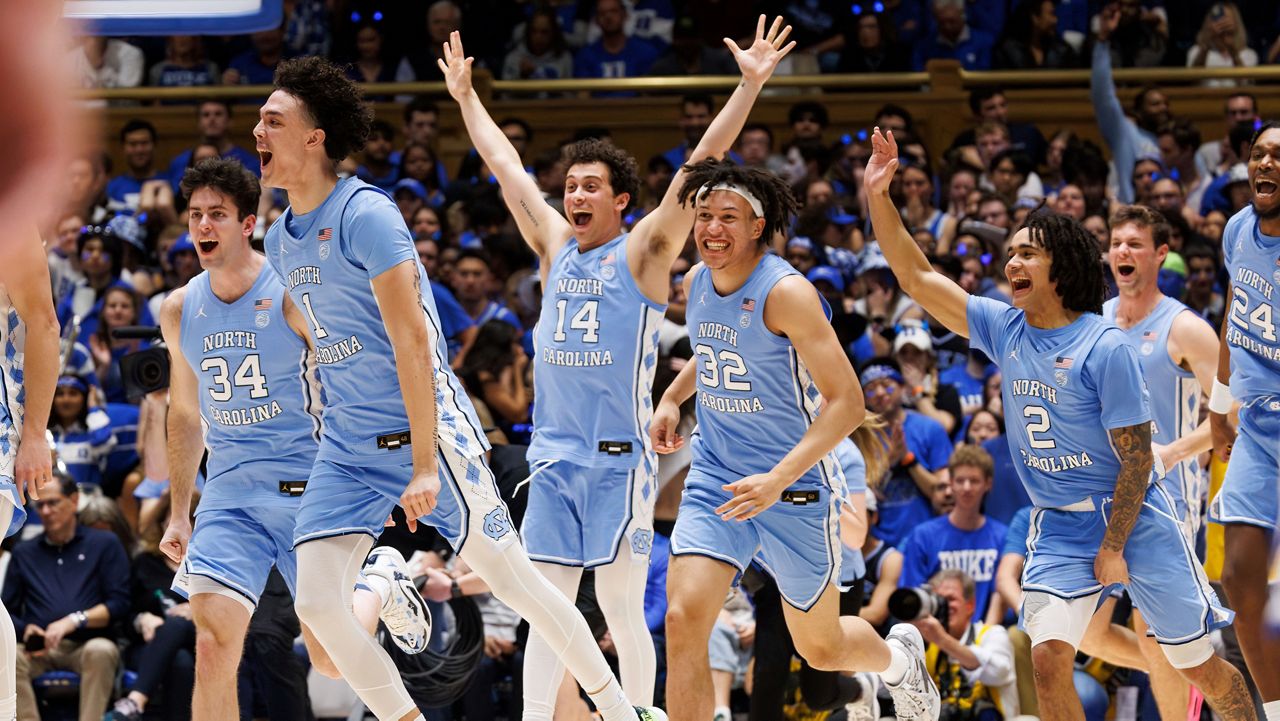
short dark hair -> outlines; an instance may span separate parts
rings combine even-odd
[[[656,154],[650,157],[646,165],[646,170],[651,173],[661,170],[665,170],[674,174],[675,169],[669,159],[663,154]]]
[[[1267,121],[1258,126],[1250,139],[1250,149],[1254,145],[1264,132],[1274,129],[1280,129],[1280,122],[1272,120],[1271,121]]]
[[[520,127],[525,134],[527,141],[532,141],[534,136],[534,132],[531,126],[524,120],[518,117],[511,116],[504,118],[497,124],[500,129],[509,125],[515,125]]]
[[[1246,158],[1254,136],[1256,123],[1253,121],[1242,121],[1232,126],[1228,132],[1228,139],[1230,147],[1236,152],[1238,158]]]
[[[739,135],[740,137],[748,132],[764,132],[768,137],[770,149],[773,147],[774,135],[771,129],[763,123],[754,122],[745,124]]]
[[[123,268],[123,240],[111,227],[103,225],[84,226],[77,240],[77,254],[83,254],[85,246],[92,239],[99,239],[103,248],[103,252],[107,253],[110,257],[111,274],[113,278],[119,278]]]
[[[233,114],[233,105],[228,98],[208,97],[201,100],[195,107],[196,114],[199,115],[205,105],[212,104],[217,104],[222,106],[226,111],[229,116]]]
[[[1224,101],[1224,112],[1226,111],[1226,107],[1230,100],[1240,97],[1248,98],[1251,102],[1255,115],[1258,110],[1258,104],[1256,96],[1249,92],[1237,90],[1228,95]]]
[[[487,252],[479,248],[462,248],[454,262],[455,269],[463,261],[469,259],[474,259],[480,261],[491,271],[493,267],[492,259]]]
[[[1024,178],[1028,177],[1034,166],[1032,160],[1024,151],[1011,147],[997,153],[990,161],[989,171],[993,173],[996,168],[1003,160],[1008,159],[1014,164],[1015,172],[1021,174]]]
[[[79,493],[79,489],[77,481],[70,475],[62,471],[55,468],[52,474],[51,482],[56,482],[59,492],[65,497],[69,498],[74,495]]]
[[[403,113],[403,119],[406,124],[411,122],[413,114],[418,113],[429,113],[439,115],[439,111],[437,103],[427,96],[420,95],[414,97],[405,106]]]
[[[193,193],[200,188],[208,188],[231,199],[236,207],[239,219],[243,220],[250,215],[256,214],[261,193],[259,179],[235,159],[208,158],[187,169],[182,176],[180,187],[183,197],[189,201]]]
[[[1213,247],[1201,242],[1187,242],[1181,253],[1185,261],[1189,267],[1191,260],[1198,258],[1206,258],[1212,261],[1215,269],[1215,274],[1221,267],[1221,262],[1217,253]]]
[[[368,139],[372,139],[376,137],[392,142],[394,141],[396,134],[395,128],[389,123],[380,119],[375,119],[371,122]]]
[[[714,113],[715,107],[715,103],[713,97],[707,93],[700,92],[698,93],[688,93],[682,96],[681,101],[681,108],[689,104],[701,105]]]
[[[158,136],[155,126],[150,122],[146,120],[137,118],[133,118],[126,122],[120,131],[119,136],[120,143],[124,143],[128,134],[141,130],[144,130],[148,132],[152,141],[155,142]]]
[[[1133,100],[1133,110],[1141,113],[1142,105],[1148,95],[1153,92],[1163,92],[1159,86],[1153,83],[1147,83],[1140,88]]]
[[[610,142],[593,139],[574,142],[564,148],[564,156],[567,166],[599,162],[608,168],[610,186],[616,196],[625,193],[629,194],[628,204],[623,210],[624,214],[631,208],[637,199],[640,182],[638,167],[634,158]]]
[[[308,56],[281,62],[275,72],[274,87],[295,97],[303,104],[314,125],[325,133],[324,144],[326,155],[336,163],[364,147],[369,135],[373,114],[358,85],[348,78],[340,67],[322,57]]]
[[[971,110],[972,114],[976,116],[980,114],[982,103],[998,95],[1005,95],[1004,87],[997,85],[986,85],[973,88],[969,94],[968,103]]]
[[[1028,229],[1031,242],[1046,250],[1051,256],[1049,279],[1055,282],[1064,307],[1073,311],[1100,314],[1107,289],[1100,251],[1096,238],[1077,221],[1069,216],[1046,210],[1043,205],[1028,215],[1022,227]]]
[[[895,116],[902,117],[905,121],[908,130],[914,130],[914,122],[912,114],[906,108],[896,104],[889,103],[881,106],[872,118],[877,121],[882,117],[887,116]]]
[[[829,114],[827,108],[822,103],[815,101],[802,101],[792,105],[788,113],[788,123],[793,124],[799,121],[804,115],[812,115],[814,119],[822,128],[826,128],[829,123]]]
[[[761,202],[765,226],[759,242],[768,244],[776,232],[785,231],[796,211],[798,205],[789,183],[768,170],[739,166],[730,161],[709,158],[696,163],[683,166],[685,177],[677,195],[683,206],[691,200],[697,203],[699,191],[705,186],[714,186],[724,183],[739,186],[747,190]]]
[[[1114,229],[1124,224],[1132,224],[1150,231],[1156,249],[1168,244],[1171,229],[1163,214],[1153,209],[1143,205],[1121,205],[1112,214],[1108,224],[1110,228]]]
[[[1201,133],[1189,119],[1183,118],[1178,118],[1162,124],[1157,132],[1157,136],[1168,134],[1172,136],[1179,148],[1198,148],[1201,143]]]

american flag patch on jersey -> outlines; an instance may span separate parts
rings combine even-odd
[[[1056,359],[1054,367],[1060,369],[1071,369],[1074,363],[1074,359],[1070,357],[1058,356]]]
[[[330,227],[321,229],[318,235],[318,241],[328,241],[332,239],[333,229]]]
[[[256,300],[254,306],[255,311],[269,310],[273,305],[273,299],[269,298],[265,298]]]
[[[742,310],[750,312],[754,312],[756,305],[756,299],[748,298],[743,301],[741,308]]]
[[[1143,334],[1142,339],[1144,341],[1153,341],[1157,339],[1158,333],[1155,331],[1148,331]]]

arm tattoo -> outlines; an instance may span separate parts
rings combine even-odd
[[[1151,423],[1145,422],[1135,425],[1110,430],[1111,441],[1121,459],[1121,469],[1118,475],[1107,530],[1102,543],[1102,550],[1121,551],[1136,523],[1150,479],[1153,460],[1151,445]]]
[[[536,227],[539,225],[537,220],[532,210],[523,198],[519,201],[521,207],[525,212],[531,223]]]

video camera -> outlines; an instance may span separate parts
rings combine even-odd
[[[913,588],[900,588],[892,592],[888,601],[888,607],[892,616],[902,621],[916,621],[931,616],[935,617],[945,628],[948,624],[949,616],[949,604],[946,598],[938,594],[927,585]]]
[[[160,343],[152,347],[124,355],[120,360],[122,378],[127,397],[131,400],[137,400],[152,392],[168,388],[170,380],[170,357],[167,349]],[[157,326],[124,326],[111,331],[112,338],[117,340],[138,339],[158,342],[162,340],[161,328]]]

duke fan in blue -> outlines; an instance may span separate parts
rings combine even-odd
[[[1280,431],[1280,340],[1276,325],[1280,320],[1279,299],[1276,288],[1280,285],[1280,238],[1262,234],[1253,205],[1248,205],[1229,220],[1223,233],[1223,252],[1232,287],[1225,338],[1229,346],[1231,370],[1230,382],[1231,394],[1240,404],[1238,433],[1221,491],[1211,504],[1209,518],[1217,523],[1243,523],[1274,531],[1280,514],[1280,454],[1276,449]]]
[[[1136,354],[1120,330],[1097,315],[1086,312],[1065,327],[1041,330],[1026,323],[1024,312],[994,300],[971,296],[966,307],[971,344],[997,361],[1003,374],[1002,395],[1016,468],[1034,504],[1022,587],[1029,593],[1022,613],[1033,644],[1057,638],[1078,647],[1083,630],[1060,618],[1047,618],[1048,603],[1032,591],[1067,600],[1092,596],[1104,590],[1094,575],[1094,562],[1105,533],[1110,504],[1121,466],[1107,431],[1151,422],[1150,404]],[[1130,579],[1129,591],[1157,640],[1169,648],[1205,638],[1210,631],[1228,624],[1232,614],[1220,607],[1178,522],[1173,498],[1158,480],[1150,485],[1136,523],[1123,551]],[[1203,660],[1189,658],[1169,659],[1178,668],[1203,664]]]
[[[772,333],[764,324],[764,305],[771,290],[783,278],[797,273],[783,258],[766,253],[741,288],[724,297],[715,290],[709,268],[699,268],[691,283],[686,320],[697,363],[696,404],[698,427],[691,440],[693,459],[672,540],[672,553],[704,555],[733,565],[741,572],[756,557],[777,581],[782,596],[794,607],[808,611],[830,584],[840,580],[839,506],[845,494],[845,481],[839,466],[830,455],[805,473],[785,491],[783,500],[744,522],[725,522],[714,511],[732,496],[721,487],[747,476],[766,473],[798,443],[816,416],[822,398],[790,340]]]
[[[532,463],[546,466],[534,474],[521,534],[533,560],[590,568],[614,561],[623,538],[628,539],[635,556],[647,558],[652,534],[652,512],[657,493],[656,458],[649,439],[654,371],[657,359],[658,330],[666,308],[643,296],[627,263],[627,237],[625,233],[607,243],[584,252],[572,237],[550,263],[536,335],[534,432],[527,456]],[[565,519],[579,519],[578,528],[565,528]]]
[[[322,204],[307,214],[295,215],[290,209],[269,229],[265,242],[267,258],[277,270],[310,327],[325,392],[324,425],[316,461],[298,516],[294,544],[317,538],[359,533],[377,538],[413,473],[409,424],[399,386],[394,352],[371,288],[371,280],[403,262],[417,262],[416,251],[402,218],[388,194],[356,178],[341,179]],[[449,368],[446,344],[427,279],[420,273],[420,298],[433,355],[440,471],[443,484],[435,509],[427,518],[457,549],[463,545],[471,512],[485,513],[487,531],[495,540],[515,534],[480,455],[490,448],[462,385]],[[477,493],[483,501],[467,503]]]
[[[181,352],[197,377],[200,413],[208,452],[207,475],[188,552],[174,581],[174,589],[186,596],[193,592],[191,576],[201,576],[232,589],[255,606],[274,563],[292,590],[296,591],[296,558],[291,549],[295,514],[315,458],[320,432],[321,399],[313,360],[306,342],[288,324],[284,312],[285,295],[279,277],[265,262],[253,286],[235,302],[225,303],[214,294],[207,270],[185,285],[180,328]]]

